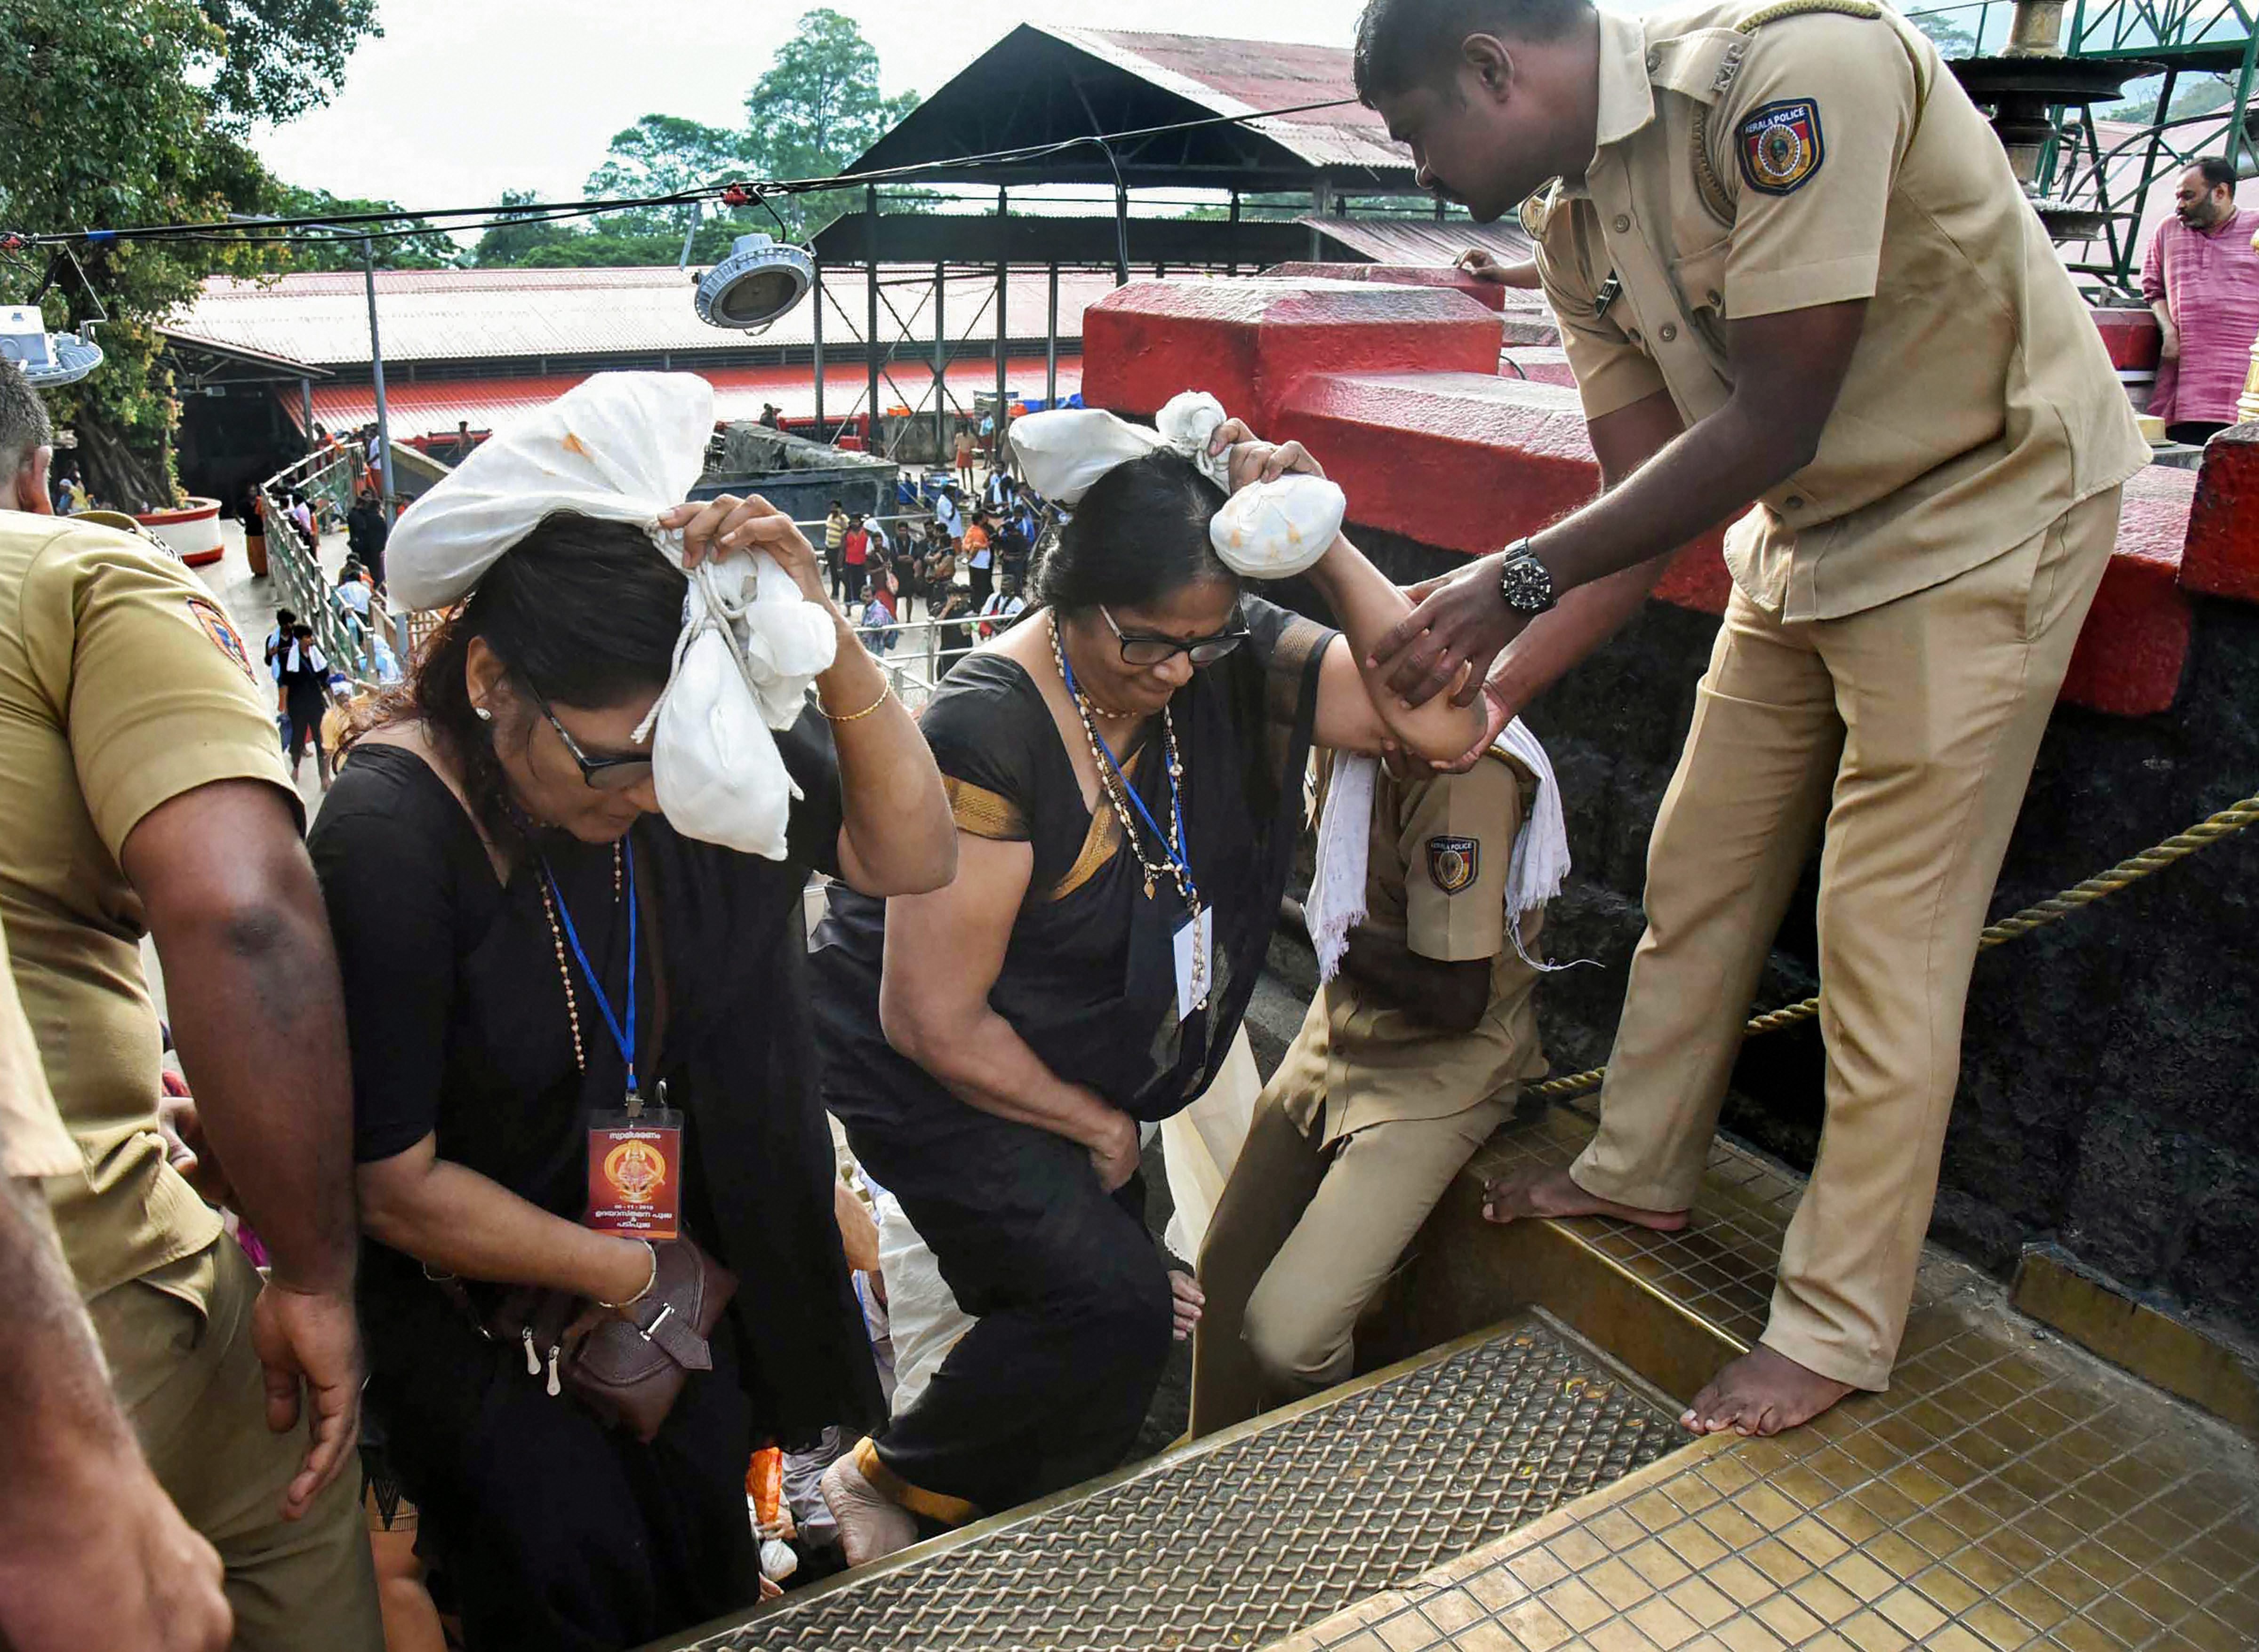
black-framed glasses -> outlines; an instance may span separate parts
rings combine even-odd
[[[649,779],[652,773],[652,758],[648,756],[621,756],[590,758],[554,714],[546,700],[535,691],[536,702],[579,768],[585,784],[596,790],[615,791],[628,789]]]
[[[1235,613],[1234,622],[1224,630],[1204,637],[1183,639],[1150,633],[1124,631],[1103,604],[1097,609],[1116,637],[1123,663],[1139,668],[1162,666],[1179,653],[1187,654],[1195,666],[1208,665],[1229,654],[1252,634]]]

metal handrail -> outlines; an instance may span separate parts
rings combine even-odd
[[[948,621],[923,620],[898,622],[889,627],[870,628],[857,623],[854,628],[887,676],[888,684],[906,706],[916,711],[929,699],[951,666],[981,645],[977,635],[981,616],[973,613]],[[942,632],[958,632],[961,627],[964,641]]]
[[[348,677],[361,689],[374,688],[379,680],[370,624],[337,599],[335,589],[320,566],[317,546],[303,543],[297,523],[288,513],[288,498],[293,493],[351,502],[358,466],[350,450],[334,452],[317,451],[262,482],[258,488],[267,534],[269,572],[281,606],[289,606],[313,630],[316,643],[334,670]]]

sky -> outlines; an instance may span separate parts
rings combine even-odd
[[[327,107],[254,139],[263,160],[286,182],[349,197],[390,199],[412,207],[472,206],[496,201],[504,189],[534,189],[548,199],[577,197],[615,133],[654,111],[725,125],[743,121],[743,98],[807,6],[707,0],[381,0],[383,39],[364,41],[350,61],[342,89]],[[1300,0],[1289,6],[1221,8],[1211,0],[1045,0],[973,4],[958,0],[831,0],[857,21],[880,53],[882,89],[929,95],[1020,22],[1241,35],[1300,42],[1347,45],[1362,0]]]

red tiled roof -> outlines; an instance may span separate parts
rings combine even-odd
[[[381,337],[387,362],[460,361],[675,352],[694,355],[743,348],[812,345],[815,303],[806,300],[762,335],[738,336],[699,322],[693,309],[691,279],[680,269],[660,267],[631,268],[380,271],[376,278]],[[163,330],[180,339],[322,366],[365,366],[369,360],[367,300],[360,274],[295,274],[265,283],[216,276]],[[911,329],[909,349],[931,352],[931,269],[880,266],[880,338],[892,343],[899,329],[888,304]],[[968,273],[950,278],[943,319],[951,339],[989,340],[994,336],[994,274]],[[826,267],[824,329],[827,350],[859,338],[869,299],[862,267]],[[1041,339],[1046,331],[1047,273],[1014,270],[1008,287],[1008,337]],[[1114,288],[1111,274],[1065,270],[1060,276],[1059,331],[1062,339],[1080,338],[1083,310]]]
[[[499,431],[553,401],[590,374],[570,373],[535,376],[454,379],[388,385],[388,421],[398,439],[453,432],[460,421],[479,431]],[[810,418],[815,411],[812,367],[797,366],[702,369],[716,392],[716,417],[723,421],[754,420],[771,402],[788,418]],[[354,428],[374,420],[374,395],[370,385],[317,385],[314,396],[314,417],[334,429]],[[827,374],[825,412],[830,420],[859,411],[867,378],[862,367],[834,364]],[[946,375],[953,399],[969,410],[979,394],[994,393],[994,362],[971,361],[953,364]],[[930,392],[930,369],[916,363],[895,363],[891,385],[881,380],[881,404],[889,409]],[[1045,361],[1038,356],[1008,362],[1008,388],[1019,395],[1042,397],[1045,388]],[[1063,399],[1079,393],[1082,378],[1080,359],[1062,357],[1058,367],[1058,394]],[[295,422],[300,411],[300,398],[294,391],[281,399]]]
[[[1315,167],[1362,166],[1408,178],[1411,169],[1407,152],[1390,139],[1380,115],[1356,103],[1350,50],[1339,47],[1179,34],[1037,25],[1047,32],[1126,71],[1226,116],[1340,99],[1350,100],[1343,107],[1247,123]]]

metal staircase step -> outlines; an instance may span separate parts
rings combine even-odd
[[[1661,1456],[1681,1443],[1671,1404],[1551,1316],[1533,1309],[1491,1328],[1116,1474],[1006,1513],[671,1643],[702,1652],[1197,1652],[1260,1646],[1497,1538]]]

